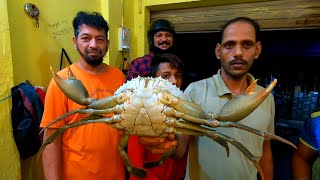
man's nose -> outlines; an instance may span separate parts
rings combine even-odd
[[[175,85],[177,84],[177,78],[176,80],[175,76],[170,76],[169,81]]]
[[[90,44],[90,48],[96,48],[97,46],[97,41],[94,39],[91,40],[89,46]]]
[[[167,37],[164,35],[162,36],[161,37],[161,41],[167,41]]]
[[[240,45],[236,45],[235,48],[234,52],[235,50],[235,57],[242,57],[242,49]]]

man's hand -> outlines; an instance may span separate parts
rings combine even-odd
[[[139,142],[143,145],[144,145],[147,150],[154,154],[163,154],[169,151],[173,148],[177,146],[178,142],[175,135],[175,134],[170,133],[167,137],[164,138],[160,137],[139,137]]]

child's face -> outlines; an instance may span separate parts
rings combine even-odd
[[[166,79],[174,84],[178,87],[181,87],[182,85],[182,75],[181,71],[178,70],[174,68],[172,68],[168,62],[164,62],[159,64],[159,68],[156,74],[157,77],[161,76],[164,79]]]

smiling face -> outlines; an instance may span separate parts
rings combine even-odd
[[[216,57],[220,60],[221,64],[221,76],[228,76],[234,79],[239,79],[244,77],[251,67],[255,59],[260,55],[261,49],[261,45],[260,41],[256,42],[256,36],[254,27],[248,22],[239,21],[231,24],[225,29],[222,37],[221,44],[217,44],[215,52],[216,52]]]
[[[176,69],[171,67],[169,62],[164,62],[159,64],[157,73],[156,74],[157,77],[161,76],[164,79],[166,79],[174,84],[178,87],[181,87],[182,85],[182,72]]]
[[[102,63],[104,57],[108,49],[109,44],[109,40],[107,38],[104,30],[102,28],[101,30],[84,24],[80,26],[80,30],[78,36],[73,38],[74,45],[78,51],[80,55],[81,60],[83,60],[90,65],[95,66],[96,66]]]
[[[172,46],[173,44],[173,36],[171,32],[167,31],[159,31],[155,33],[153,37],[154,39],[154,46],[162,50],[166,50]]]

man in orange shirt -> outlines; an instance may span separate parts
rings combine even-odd
[[[120,135],[119,131],[103,123],[93,123],[88,125],[71,128],[66,131],[45,148],[42,155],[43,169],[46,180],[58,179],[75,180],[82,180],[95,179],[99,180],[114,179],[125,180],[125,169],[121,158],[118,152],[118,145],[120,141]],[[103,63],[103,58],[108,50],[109,42],[107,33],[109,29],[108,24],[100,14],[96,13],[91,13],[79,12],[73,21],[74,33],[73,42],[75,47],[79,53],[80,57],[78,62],[70,66],[74,76],[82,82],[88,91],[91,98],[100,98],[113,95],[116,90],[125,82],[125,77],[119,69]],[[43,117],[40,127],[44,127],[58,117],[72,110],[82,107],[69,99],[61,92],[54,80],[51,80],[47,92]],[[48,138],[57,129],[65,125],[78,121],[87,115],[81,114],[75,114],[52,125],[45,131],[44,138]],[[63,78],[68,75],[68,70],[64,69],[57,73]]]

